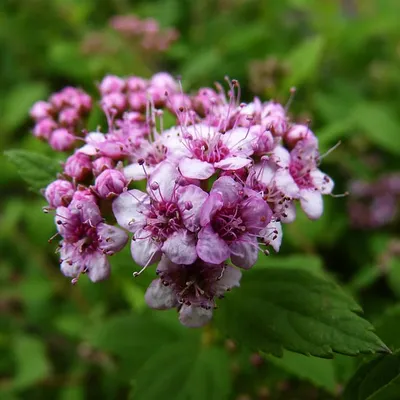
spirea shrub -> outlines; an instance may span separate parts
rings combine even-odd
[[[239,286],[243,271],[252,268],[259,258],[269,254],[271,248],[277,253],[281,245],[284,225],[295,220],[297,202],[310,219],[318,219],[323,213],[323,195],[331,194],[334,185],[332,179],[319,170],[320,159],[317,138],[308,126],[292,123],[284,106],[274,101],[263,102],[255,97],[251,103],[240,103],[240,84],[235,80],[227,80],[229,87],[227,93],[218,84],[216,89],[202,88],[193,94],[184,92],[179,82],[167,73],[157,73],[149,81],[136,76],[125,78],[106,76],[98,86],[100,97],[99,103],[108,121],[105,131],[88,132],[85,119],[94,102],[84,90],[68,87],[53,95],[46,101],[38,101],[30,111],[35,123],[33,134],[40,139],[47,141],[54,151],[75,150],[65,160],[62,173],[43,191],[48,204],[45,210],[53,213],[60,241],[58,250],[60,257],[61,272],[75,284],[84,273],[94,282],[108,278],[111,270],[110,256],[124,248],[131,233],[130,247],[133,260],[142,268],[134,277],[156,262],[157,278],[152,282],[145,295],[147,305],[156,309],[178,308],[180,321],[186,326],[197,327],[205,324],[211,319],[217,298],[223,297],[226,291]],[[163,128],[164,113],[174,116],[174,124],[167,129]],[[146,181],[144,192],[134,187],[137,181]]]

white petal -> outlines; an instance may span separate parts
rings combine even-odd
[[[126,244],[128,240],[128,236],[125,231],[115,226],[110,225],[102,223],[97,225],[97,230],[100,241],[99,248],[103,251],[108,255],[111,255],[115,253],[120,251]]]
[[[185,230],[181,230],[173,233],[164,243],[161,249],[165,254],[173,263],[189,265],[195,262],[197,258],[196,245],[195,235]]]
[[[211,320],[213,311],[212,309],[206,309],[198,307],[183,305],[180,310],[179,315],[179,319],[182,324],[188,327],[197,328],[205,325]]]
[[[252,267],[256,262],[258,258],[258,246],[257,239],[246,235],[242,235],[241,239],[234,242],[229,246],[231,253],[230,257],[233,264],[241,268],[248,269]]]
[[[139,212],[149,204],[150,200],[147,194],[135,189],[128,191],[121,194],[113,201],[112,208],[115,218],[120,226],[132,232],[134,232],[145,224],[145,218],[143,214]]]
[[[193,159],[185,157],[180,160],[179,165],[179,169],[182,175],[187,178],[194,179],[198,179],[202,180],[207,179],[213,175],[216,169],[210,163],[196,159]]]
[[[145,238],[141,239],[140,236],[141,234],[144,238],[146,236],[146,232],[139,231],[139,235],[135,235],[137,240],[132,240],[131,245],[131,252],[133,259],[137,264],[141,266],[150,265],[159,260],[161,256],[161,252],[158,245],[154,243],[154,241],[150,238]]]
[[[317,169],[311,171],[310,175],[315,188],[317,188],[320,193],[325,194],[331,194],[334,186],[334,182],[329,176],[325,174],[321,171]]]
[[[139,163],[134,163],[125,167],[123,171],[127,179],[130,179],[135,181],[140,180],[146,179],[146,175],[145,171],[146,169],[147,174],[150,174],[154,168],[150,166],[146,166],[144,171],[143,166],[138,164]]]
[[[249,159],[241,157],[237,156],[239,157],[228,157],[218,162],[214,163],[214,167],[224,170],[234,170],[232,171],[238,170],[248,165],[253,161]]]
[[[86,265],[88,270],[87,274],[92,282],[97,282],[108,278],[110,274],[110,265],[106,255],[99,252],[95,252],[89,256],[85,257]]]
[[[176,181],[180,176],[176,166],[168,161],[164,161],[155,168],[148,181],[147,190],[153,198],[159,201],[166,200],[171,200],[174,192],[176,188]],[[152,186],[154,183],[158,185],[158,189],[152,191]]]
[[[321,193],[315,190],[309,189],[303,189],[300,193],[301,197],[300,198],[300,203],[302,208],[306,214],[310,219],[316,219],[320,218],[323,212],[323,201]]]
[[[265,230],[265,232],[263,236],[263,238],[267,245],[270,245],[277,252],[279,252],[280,246],[281,246],[283,233],[282,230],[282,226],[280,222],[273,221],[268,224],[268,225]]]
[[[273,152],[272,158],[275,163],[280,167],[285,167],[289,166],[291,157],[290,158],[290,154],[288,150],[281,146],[276,146]]]
[[[193,185],[186,185],[188,186],[181,187],[177,189],[178,206],[179,208],[186,228],[191,231],[194,232],[199,229],[200,221],[200,212],[201,208],[208,197],[207,193],[197,186]],[[188,210],[186,206],[189,202],[192,208]]]
[[[221,279],[217,280],[215,284],[216,295],[218,296],[222,295],[229,289],[240,286],[240,281],[242,274],[240,270],[234,267],[226,266],[222,274]]]
[[[178,305],[175,292],[168,286],[163,285],[160,279],[157,279],[152,281],[145,293],[145,300],[148,306],[154,309],[163,310],[172,308]]]
[[[287,196],[294,198],[298,198],[299,194],[299,188],[291,175],[287,169],[283,168],[279,168],[275,174],[274,180],[278,189]]]
[[[287,208],[285,208],[285,215],[287,216],[282,216],[281,218],[281,222],[284,223],[292,223],[296,218],[296,207],[294,203],[293,202],[289,204]]]

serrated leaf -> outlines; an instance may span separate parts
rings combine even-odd
[[[385,107],[380,104],[372,103],[361,103],[354,108],[354,117],[357,123],[358,127],[364,131],[368,138],[373,144],[378,146],[382,149],[387,151],[395,155],[400,155],[400,129],[399,122],[391,112]]]
[[[284,87],[289,87],[294,85],[298,85],[315,75],[321,58],[324,46],[324,40],[321,36],[317,36],[308,39],[298,45],[288,56],[285,61],[286,61],[290,68],[291,72],[285,83]]]
[[[398,400],[400,393],[400,350],[395,353],[378,357],[361,366],[352,378],[346,388],[343,396],[344,400]]]
[[[334,352],[351,355],[389,351],[382,341],[374,334],[372,325],[357,314],[361,311],[360,307],[334,283],[316,276],[305,271],[273,268],[265,269],[258,268],[248,272],[243,278],[239,289],[232,291],[215,314],[218,325],[222,331],[243,345],[277,355],[282,355],[283,348],[303,354],[329,358]]]
[[[132,399],[149,400],[158,400],[162,398],[170,398],[176,400],[223,400],[228,398],[231,388],[231,382],[228,357],[224,349],[213,347],[201,348],[198,343],[184,341],[162,348],[152,355],[135,377],[136,383]]]
[[[283,357],[279,358],[271,356],[267,356],[267,359],[274,364],[298,378],[306,380],[314,384],[319,387],[323,388],[329,392],[334,394],[337,384],[333,360],[324,359],[306,356],[301,354],[285,351]]]
[[[14,338],[14,352],[17,368],[16,374],[13,383],[13,387],[16,389],[23,389],[47,377],[50,372],[50,365],[48,361],[43,343],[33,336],[21,335]]]
[[[11,150],[4,152],[10,161],[16,165],[21,176],[30,186],[32,189],[37,191],[45,187],[56,178],[57,173],[61,172],[61,167],[59,161],[53,159],[38,153],[22,150]]]

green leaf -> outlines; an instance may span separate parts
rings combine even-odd
[[[14,389],[23,389],[47,377],[50,372],[50,365],[46,355],[44,344],[33,336],[21,335],[14,338],[14,354],[17,366],[17,370],[13,384]]]
[[[388,347],[394,350],[400,349],[400,304],[398,304],[388,309],[387,309],[383,316],[377,321],[376,326],[376,330],[380,337],[384,340]]]
[[[136,386],[132,398],[143,400],[158,400],[162,398],[170,398],[176,400],[227,400],[231,390],[231,382],[228,356],[223,349],[214,347],[201,348],[198,343],[183,341],[160,349],[153,354],[136,376]]]
[[[398,400],[400,392],[400,351],[395,353],[378,357],[361,366],[351,380],[346,388],[343,396],[344,400]]]
[[[271,356],[267,356],[269,361],[298,378],[306,380],[326,390],[331,393],[334,393],[337,385],[333,360],[324,359],[306,356],[301,354],[285,351],[282,358],[279,358]]]
[[[290,76],[286,79],[284,87],[288,87],[301,84],[310,78],[316,76],[317,69],[321,58],[324,46],[324,39],[320,36],[316,36],[306,40],[296,47],[289,55],[285,61],[287,62],[291,70]]]
[[[370,141],[381,148],[395,155],[400,155],[400,128],[399,121],[391,113],[388,108],[378,103],[374,103],[362,103],[356,106],[354,110],[354,117],[356,120],[358,127],[364,131]]]
[[[389,262],[388,265],[388,282],[390,287],[394,293],[399,299],[400,297],[400,257],[392,257]]]
[[[373,333],[371,324],[357,315],[362,309],[334,283],[316,276],[305,271],[273,268],[263,269],[252,269],[243,277],[240,289],[232,291],[215,314],[217,323],[221,330],[243,345],[277,355],[282,355],[283,348],[303,354],[330,358],[333,352],[351,355],[389,351],[382,341]]]
[[[42,188],[46,187],[49,183],[55,180],[57,173],[61,172],[61,169],[59,161],[53,159],[38,153],[22,150],[10,150],[5,152],[6,156],[16,165],[21,176],[30,186],[33,190],[38,191]]]
[[[16,87],[8,94],[6,103],[5,103],[0,124],[1,128],[7,131],[12,131],[29,118],[29,109],[36,101],[44,98],[48,91],[47,85],[45,83],[37,82],[25,82]]]

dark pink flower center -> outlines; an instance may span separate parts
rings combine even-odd
[[[300,162],[294,161],[291,162],[289,167],[289,171],[291,175],[296,183],[300,188],[311,188],[314,186],[310,175],[311,170],[310,165],[303,163],[300,159]]]
[[[195,139],[191,141],[190,145],[192,153],[197,159],[211,163],[218,162],[227,157],[229,153],[229,149],[225,146],[221,140],[219,140],[214,144],[209,143],[202,139]]]
[[[240,212],[238,206],[233,207],[225,207],[220,210],[213,219],[211,223],[213,230],[224,240],[228,242],[232,242],[238,239],[242,234],[246,232],[246,227],[244,223],[240,217]]]
[[[167,201],[160,201],[162,202],[153,201],[146,216],[147,218],[146,225],[144,229],[149,232],[154,240],[161,242],[165,241],[171,234],[183,227],[182,217],[179,208],[175,202]]]

